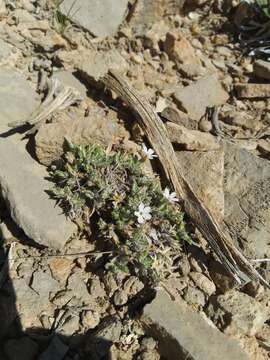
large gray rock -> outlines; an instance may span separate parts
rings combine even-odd
[[[153,336],[158,339],[161,352],[164,357],[170,359],[180,359],[188,358],[194,360],[249,360],[248,356],[238,345],[236,341],[228,338],[214,327],[210,326],[201,315],[193,311],[183,302],[172,301],[169,297],[167,293],[163,291],[159,291],[152,302],[144,307],[142,321]]]
[[[47,191],[52,188],[52,183],[46,180],[47,174],[46,169],[36,163],[26,151],[22,151],[16,143],[4,138],[0,143],[0,185],[2,195],[10,211],[11,216],[18,226],[24,230],[25,234],[39,244],[57,249],[61,249],[75,231],[75,225],[69,221],[58,206],[55,206],[55,201],[51,199]]]
[[[61,12],[74,22],[86,29],[91,33],[96,36],[101,37],[112,36],[117,30],[120,25],[124,19],[127,9],[128,0],[78,0],[74,2],[74,0],[65,0],[61,3],[60,8]]]
[[[47,192],[52,187],[52,183],[47,180],[48,174],[45,168],[39,165],[26,150],[26,142],[21,140],[22,135],[16,134],[8,137],[2,135],[9,131],[8,123],[26,119],[35,110],[38,105],[35,92],[27,81],[17,72],[0,67],[0,135],[2,134],[0,138],[0,189],[4,199],[9,208],[12,218],[25,233],[30,238],[39,244],[57,249],[62,248],[75,230],[75,225],[68,221],[62,211],[49,196]]]
[[[270,257],[270,246],[269,242],[270,234],[270,166],[269,161],[257,157],[245,150],[233,145],[228,144],[225,148],[225,157],[224,161],[225,173],[224,184],[225,206],[225,222],[229,228],[231,234],[235,240],[249,257],[257,258]]]

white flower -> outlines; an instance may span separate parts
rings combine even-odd
[[[139,225],[140,224],[143,224],[146,220],[150,220],[152,216],[151,215],[151,208],[148,206],[146,206],[142,203],[141,202],[138,208],[138,211],[135,212],[136,217],[137,216]]]
[[[176,193],[174,192],[170,193],[169,189],[167,188],[166,187],[163,193],[164,197],[168,199],[169,201],[173,203],[173,202],[177,202],[180,200],[176,197]]]
[[[142,146],[142,149],[147,158],[151,160],[152,159],[156,157],[158,156],[156,154],[155,156],[154,150],[151,148],[148,149],[144,143]]]

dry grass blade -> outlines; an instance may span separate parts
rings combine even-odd
[[[33,114],[28,119],[17,122],[11,123],[8,125],[12,128],[18,127],[24,125],[35,125],[31,132],[36,129],[54,113],[65,109],[71,105],[78,103],[82,100],[80,95],[78,91],[71,87],[65,87],[60,83],[58,79],[52,78],[49,84],[49,88],[47,96],[45,99]]]
[[[240,285],[244,284],[251,279],[255,280],[259,279],[265,286],[270,287],[264,279],[256,270],[246,258],[233,244],[230,238],[224,233],[219,225],[204,205],[198,198],[181,173],[173,147],[168,137],[166,127],[147,101],[133,88],[128,83],[122,76],[111,71],[101,79],[106,87],[114,91],[133,111],[137,116],[138,120],[159,158],[168,178],[172,183],[177,194],[184,200],[185,210],[207,241],[220,260],[229,272]]]

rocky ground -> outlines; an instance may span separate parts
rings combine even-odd
[[[270,351],[270,315],[269,290],[256,282],[250,282],[240,289],[236,286],[197,229],[190,224],[191,235],[197,245],[181,246],[173,272],[158,286],[153,289],[135,275],[120,271],[113,273],[107,270],[103,254],[99,252],[96,241],[65,216],[47,192],[53,187],[47,172],[51,165],[62,156],[64,137],[77,144],[101,144],[107,147],[119,146],[135,154],[140,151],[143,133],[138,127],[134,115],[114,95],[99,85],[98,79],[104,70],[111,68],[121,72],[132,86],[145,96],[165,123],[171,141],[177,151],[177,158],[183,174],[198,196],[219,222],[223,221],[234,242],[250,260],[270,258],[270,162],[270,63],[265,59],[250,57],[241,45],[235,24],[241,15],[238,1],[180,0],[116,0],[112,1],[66,0],[0,0],[0,238],[1,244],[0,271],[0,358],[4,360],[139,359],[144,360],[167,359],[222,360],[229,359],[268,359]],[[270,262],[253,262],[263,276],[270,283]]]

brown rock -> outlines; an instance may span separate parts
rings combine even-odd
[[[244,84],[239,84],[235,85],[235,89],[237,93],[238,98],[269,98],[270,96],[270,84],[257,84],[248,83]]]
[[[227,93],[223,88],[219,81],[215,75],[210,75],[204,77],[191,85],[185,87],[178,90],[174,93],[174,98],[181,110],[185,111],[191,118],[198,121],[203,116],[205,112],[207,107],[225,104],[229,97]]]
[[[167,32],[166,37],[164,44],[164,50],[168,55],[170,59],[171,60],[177,63],[185,64],[189,63],[190,64],[196,64],[200,65],[200,61],[189,41],[185,38],[183,34],[176,34],[171,32]]]
[[[160,116],[170,122],[180,125],[184,126],[188,129],[197,129],[198,127],[198,122],[191,119],[187,116],[187,114],[179,110],[172,107],[168,106],[161,112]]]
[[[194,150],[203,151],[216,150],[220,148],[220,145],[214,136],[208,133],[204,133],[200,131],[187,129],[183,126],[168,122],[166,126],[171,142],[183,145],[186,150]]]
[[[201,273],[197,272],[191,272],[189,275],[196,285],[205,293],[210,296],[215,293],[216,289],[215,285],[211,280]]]
[[[72,260],[64,258],[59,258],[55,257],[57,258],[52,258],[50,261],[49,266],[51,270],[53,278],[57,280],[62,284],[65,284],[68,277],[71,271],[73,262]]]
[[[118,125],[116,121],[112,120],[101,111],[97,112],[91,112],[91,116],[75,120],[70,119],[67,115],[62,114],[61,118],[57,122],[49,124],[44,124],[39,130],[35,138],[36,150],[36,156],[41,163],[45,165],[49,165],[54,161],[60,158],[63,152],[64,139],[67,138],[72,142],[76,144],[83,144],[83,145],[96,143],[106,145],[117,142],[121,138],[125,137],[125,131]]]

